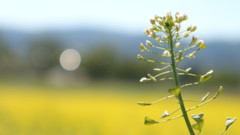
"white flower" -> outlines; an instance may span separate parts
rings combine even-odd
[[[165,50],[162,55],[168,57],[170,57],[170,52],[166,50]]]
[[[180,42],[176,43],[175,47],[178,48],[180,47],[180,43],[178,43]]]

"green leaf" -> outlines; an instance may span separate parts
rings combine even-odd
[[[171,88],[173,89],[169,89],[168,92],[173,95],[175,95],[175,97],[179,97],[178,96],[181,91],[181,89],[179,88]]]
[[[201,76],[199,82],[201,82],[201,83],[206,81],[210,79],[213,72],[213,70],[211,70],[205,74]]]
[[[169,114],[167,110],[163,111],[165,112],[160,116],[160,118],[164,118],[168,116],[169,116]]]
[[[139,102],[136,104],[143,106],[148,106],[153,104],[151,103]]]
[[[199,131],[200,132],[201,132],[204,124],[204,120],[202,119],[197,123],[193,124],[192,126],[194,129]]]
[[[204,119],[203,118],[204,114],[202,113],[198,113],[200,114],[193,114],[192,117],[195,121],[196,123],[191,126],[194,128],[194,129],[199,131],[200,132],[201,132],[204,124]]]
[[[220,86],[215,96],[213,97],[216,98],[221,95],[221,94],[223,90],[223,86]]]
[[[203,102],[208,98],[209,94],[209,92],[200,100]]]
[[[227,130],[236,120],[236,118],[232,118],[228,117],[226,120],[226,126],[225,130]]]
[[[145,118],[144,124],[146,125],[150,125],[158,123],[158,122],[152,119],[147,116]]]

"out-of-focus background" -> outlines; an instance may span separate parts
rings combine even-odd
[[[187,13],[190,19],[184,25],[198,25],[198,30],[194,34],[205,41],[207,48],[197,54],[197,58],[184,62],[197,73],[203,74],[213,68],[214,72],[213,79],[205,84],[186,89],[183,94],[186,99],[200,99],[208,90],[213,94],[221,84],[225,87],[223,95],[210,104],[189,113],[189,115],[201,112],[205,113],[205,125],[202,134],[219,134],[225,127],[225,117],[239,117],[240,75],[239,69],[240,65],[240,21],[239,8],[240,2],[236,0],[231,1],[203,0],[199,1],[181,0],[169,0],[129,1],[91,0],[87,1],[75,0],[0,0],[0,134],[5,135],[154,135],[158,134],[169,135],[176,134],[180,135],[187,134],[187,130],[181,118],[171,122],[149,126],[143,125],[143,119],[146,115],[158,120],[165,109],[173,111],[178,105],[174,99],[160,103],[150,107],[144,107],[136,105],[136,101],[152,101],[168,95],[166,89],[172,86],[172,82],[144,83],[139,83],[139,79],[149,73],[153,73],[152,69],[160,66],[138,61],[136,55],[140,52],[138,44],[149,38],[142,31],[150,26],[149,19],[156,14],[164,16],[167,11]],[[239,134],[239,122],[229,129],[229,134]],[[185,83],[193,80],[185,78]],[[186,106],[190,107],[196,104],[191,103]]]

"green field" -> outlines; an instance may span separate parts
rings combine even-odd
[[[0,134],[3,135],[187,135],[188,133],[187,129],[184,124],[182,118],[169,122],[149,126],[145,126],[143,123],[144,116],[148,116],[158,120],[163,111],[167,109],[171,112],[178,106],[175,99],[170,99],[161,103],[152,106],[146,107],[136,105],[136,101],[151,101],[166,96],[166,93],[162,92],[157,93],[157,91],[153,90],[143,92],[143,90],[138,90],[139,86],[134,84],[130,85],[118,84],[113,84],[109,86],[107,83],[103,84],[87,85],[80,87],[58,87],[25,85],[18,85],[0,84]],[[205,113],[205,123],[202,135],[216,135],[224,129],[226,116],[235,117],[240,118],[240,107],[239,105],[240,99],[230,95],[224,94],[214,101],[207,105],[189,112],[191,114],[203,112]],[[239,134],[239,122],[237,121],[226,134],[233,135]],[[188,95],[187,98],[200,98],[205,94],[199,95],[195,93],[194,95]],[[186,106],[190,107],[197,103],[191,103]]]

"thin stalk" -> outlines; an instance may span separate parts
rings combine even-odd
[[[225,129],[218,135],[223,135],[226,131],[226,129]]]
[[[177,73],[176,68],[178,67],[176,67],[174,52],[173,41],[173,37],[172,33],[171,28],[168,29],[169,35],[169,42],[171,57],[171,62],[172,62],[171,64],[173,72],[174,77],[175,79],[175,83],[176,87],[179,87],[180,86]],[[178,102],[179,102],[182,113],[183,116],[189,132],[190,134],[191,135],[195,135],[195,134],[192,127],[189,119],[188,116],[184,103],[181,92],[180,92],[177,98],[178,98]]]

